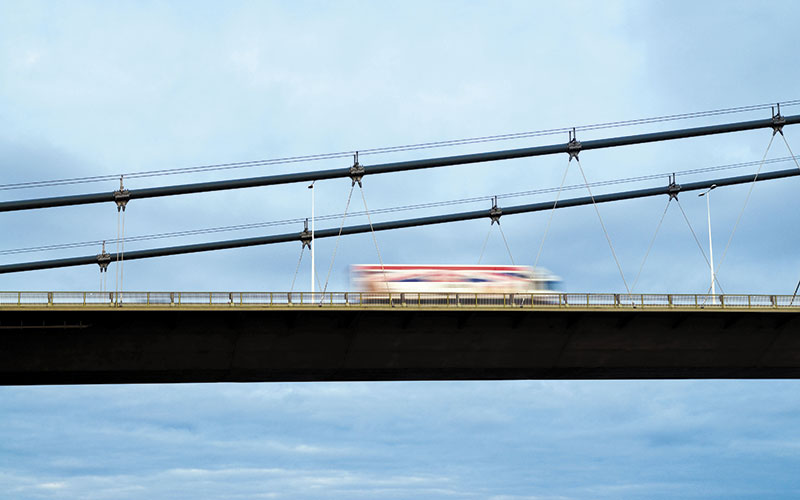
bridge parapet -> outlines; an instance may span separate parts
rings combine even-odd
[[[415,308],[420,309],[458,308],[471,309],[524,309],[528,310],[579,309],[601,310],[640,309],[718,310],[722,309],[745,310],[800,310],[800,298],[790,295],[630,294],[600,293],[525,293],[507,294],[495,293],[390,293],[340,292],[313,293],[309,292],[59,292],[15,291],[0,293],[0,310],[45,308],[50,309],[62,308],[191,309],[245,308],[270,309],[306,308],[347,309]]]

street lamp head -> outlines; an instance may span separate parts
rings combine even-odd
[[[703,192],[698,194],[698,197],[702,197],[709,193],[709,192],[717,187],[717,185],[716,184],[712,184],[707,190]]]

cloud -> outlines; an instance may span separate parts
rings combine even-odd
[[[130,4],[26,2],[0,5],[0,184],[351,150],[563,127],[796,98],[797,67],[793,64],[795,5],[662,4],[569,2],[557,5],[513,1],[503,6],[449,2],[394,7],[365,3]],[[10,498],[551,498],[791,497],[799,487],[796,381],[519,382],[290,384],[0,388],[0,482]],[[796,283],[798,237],[790,228],[796,211],[795,179],[756,184],[719,275],[727,292],[791,293]],[[567,167],[567,157],[557,156],[367,177],[363,189],[370,209],[558,187]],[[288,290],[300,253],[299,243],[125,263],[124,290]],[[306,217],[311,207],[304,185],[284,186],[130,202],[126,215],[127,236]],[[761,159],[770,136],[767,130],[581,153],[581,164],[590,182]],[[402,263],[475,263],[489,228],[488,220],[383,233],[350,237],[340,240],[329,289],[348,289],[347,265],[378,261]],[[620,291],[625,289],[593,207],[555,211],[539,263],[562,277],[567,291]],[[668,210],[636,288],[646,292],[705,292],[709,273],[692,232],[706,249],[706,204],[690,192],[679,197],[692,231],[674,203]],[[116,237],[117,211],[112,204],[0,214],[0,249]],[[667,201],[661,198],[598,206],[629,284],[635,278]],[[99,286],[99,270],[89,267],[0,276],[0,290],[92,290]],[[125,181],[130,188],[350,166],[346,159]],[[531,263],[536,257],[550,212],[501,219],[516,262]],[[750,186],[715,190],[712,209],[715,256],[722,255]],[[560,135],[362,157],[365,164],[564,142]],[[581,132],[583,140],[769,116],[757,112]],[[342,213],[351,182],[342,179],[317,183],[317,213]],[[116,190],[116,181],[0,193],[2,200]],[[380,220],[489,207],[485,201],[380,215]],[[508,262],[507,250],[494,229],[483,262]],[[317,275],[326,276],[336,242],[318,241]],[[94,254],[99,248],[29,254],[20,260]],[[214,235],[222,238],[302,230],[298,225]],[[129,249],[213,239],[204,235],[125,247]],[[304,258],[294,290],[309,288],[309,260]],[[501,204],[554,200],[551,193],[503,200]],[[564,184],[584,184],[573,161]],[[614,190],[667,184],[662,180],[613,186]],[[770,156],[788,155],[782,141],[774,143]],[[794,128],[785,127],[788,143],[797,151]],[[679,183],[711,177],[683,174]],[[358,192],[350,210],[362,210]]]

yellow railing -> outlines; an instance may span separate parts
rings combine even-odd
[[[219,307],[289,308],[293,307],[364,308],[396,307],[401,308],[506,308],[561,309],[573,308],[596,309],[800,309],[800,297],[789,295],[728,295],[686,294],[542,293],[510,294],[440,293],[374,293],[352,292],[316,293],[306,292],[47,292],[29,292],[0,292],[0,308],[7,309],[38,307],[85,307],[186,308]]]

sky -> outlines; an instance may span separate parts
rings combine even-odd
[[[799,99],[795,2],[273,2],[0,2],[0,201],[115,190],[118,180],[31,189],[6,189],[14,183],[170,169],[358,150],[613,122]],[[797,496],[799,388],[795,381],[520,381],[512,382],[187,385],[0,388],[0,498],[472,498],[789,498]],[[674,203],[660,197],[602,205],[598,208],[625,277],[623,281],[593,207],[574,208],[547,213],[503,217],[502,226],[516,264],[540,264],[561,278],[564,291],[581,292],[638,292],[705,293],[709,271],[691,231],[707,252],[707,205],[693,192],[679,197],[692,229]],[[791,230],[798,178],[714,190],[711,200],[712,234],[720,281],[726,293],[791,294],[800,279],[799,236]],[[561,196],[585,196],[581,171],[560,155],[365,177],[362,191],[369,210],[474,198],[479,201],[373,215],[375,221],[489,208],[491,195],[500,195],[500,206],[553,200],[554,194],[503,196],[540,189],[576,185]],[[277,245],[126,262],[121,284],[112,265],[107,287],[133,291],[281,291],[310,289],[310,263],[297,242]],[[317,275],[328,290],[348,290],[351,264],[388,263],[473,264],[488,234],[484,263],[511,262],[497,227],[483,220],[376,234],[377,249],[369,234],[316,242]],[[667,173],[789,156],[787,144],[770,129],[580,153],[581,166],[589,183],[655,175],[655,179],[596,187],[594,194],[667,184]],[[125,237],[309,218],[312,200],[305,184],[131,201],[125,213]],[[11,254],[10,250],[46,245],[106,240],[113,250],[119,216],[112,204],[0,213],[0,264],[97,254],[100,245]],[[125,179],[130,189],[350,166],[350,158]],[[102,277],[95,266],[0,275],[0,290],[98,290]],[[360,156],[363,165],[564,142],[562,135]],[[580,132],[581,140],[762,118],[771,114],[765,110]],[[301,231],[301,222],[282,225],[127,243],[126,250]],[[348,178],[316,183],[316,214],[342,214],[351,186]],[[756,172],[754,166],[679,176],[678,183]],[[786,142],[800,152],[799,130],[786,126]],[[349,212],[363,211],[362,197],[354,191]],[[793,167],[783,162],[765,165],[763,171]],[[349,216],[347,224],[366,223],[364,216]],[[326,220],[318,228],[334,227],[340,220]]]

